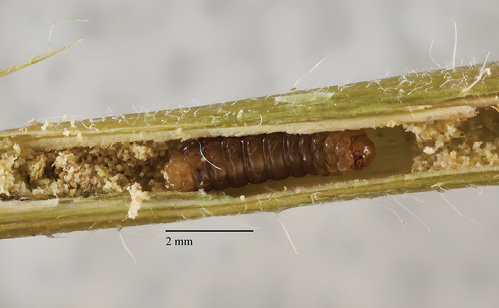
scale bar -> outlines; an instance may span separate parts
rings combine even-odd
[[[207,229],[203,230],[197,229],[185,229],[183,230],[165,230],[165,232],[175,232],[190,233],[194,232],[199,233],[242,233],[254,232],[254,230],[237,230],[225,229]]]

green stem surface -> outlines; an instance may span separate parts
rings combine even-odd
[[[235,136],[275,132],[306,133],[351,129],[391,127],[398,125],[470,117],[476,113],[476,108],[497,108],[499,101],[499,67],[496,62],[477,67],[467,67],[414,74],[346,85],[315,89],[212,105],[118,116],[74,122],[43,124],[36,123],[28,127],[0,132],[0,138],[7,138],[25,148],[48,150],[88,146],[104,146],[118,142],[183,140],[214,136]],[[278,211],[306,204],[360,198],[368,198],[396,194],[484,185],[497,185],[499,181],[499,167],[482,167],[465,169],[424,172],[408,172],[383,176],[351,178],[322,184],[306,185],[273,191],[260,190],[256,193],[246,193],[244,189],[239,193],[211,192],[166,192],[149,193],[151,198],[143,202],[136,219],[126,218],[131,197],[127,194],[117,195],[102,195],[85,198],[66,198],[43,200],[9,200],[0,202],[0,238],[40,235],[51,235],[55,233],[177,221],[217,215],[231,215],[260,211]]]

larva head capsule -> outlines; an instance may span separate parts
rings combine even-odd
[[[353,165],[356,170],[360,170],[368,166],[373,160],[375,156],[375,148],[373,142],[365,135],[361,135],[356,137],[352,141],[352,143],[350,148],[350,152],[352,156],[354,161],[354,165]]]

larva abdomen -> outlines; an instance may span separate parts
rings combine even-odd
[[[374,159],[375,151],[374,145],[363,131],[345,131],[343,132],[326,132],[307,135],[276,133],[239,137],[228,137],[206,138],[196,140],[183,148],[173,152],[163,171],[168,189],[182,191],[193,191],[201,189],[208,191],[213,189],[218,190],[224,189],[230,186],[239,187],[250,183],[259,184],[269,179],[280,180],[290,176],[301,177],[307,174],[318,175],[341,175],[365,168]]]

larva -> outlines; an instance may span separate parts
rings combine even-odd
[[[269,179],[280,180],[290,176],[301,177],[307,174],[316,175],[341,175],[365,168],[371,163],[375,155],[375,148],[373,143],[362,130],[337,132],[325,132],[306,135],[277,133],[237,137],[228,137],[206,138],[196,140],[181,149],[172,152],[169,161],[163,169],[163,174],[166,180],[166,187],[171,190],[185,191],[206,190],[220,190],[229,187],[240,187],[250,183],[262,183]]]

